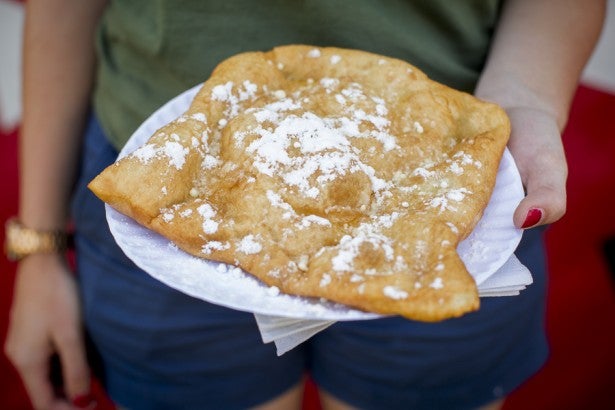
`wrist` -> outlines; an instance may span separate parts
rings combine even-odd
[[[567,116],[567,107],[562,106],[552,102],[542,94],[534,90],[524,82],[512,75],[490,75],[487,73],[481,79],[475,90],[475,96],[479,98],[499,105],[507,112],[515,110],[526,110],[530,109],[543,114],[543,116],[551,117],[557,124],[560,131],[564,128]]]

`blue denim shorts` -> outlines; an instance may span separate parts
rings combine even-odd
[[[437,323],[422,323],[394,317],[375,320],[337,323],[281,357],[277,357],[273,345],[262,343],[253,315],[207,303],[167,287],[136,267],[119,249],[108,229],[103,204],[86,187],[87,183],[117,158],[117,152],[107,141],[96,119],[93,115],[86,129],[80,177],[74,193],[72,208],[76,231],[77,264],[86,328],[102,358],[105,384],[110,396],[121,406],[136,409],[243,409],[270,400],[299,382],[308,372],[321,388],[345,402],[364,409],[454,409],[473,408],[505,396],[540,368],[548,355],[544,328],[545,270],[541,232],[535,229],[526,232],[516,255],[533,273],[535,283],[516,297],[482,298],[480,310],[460,318]]]

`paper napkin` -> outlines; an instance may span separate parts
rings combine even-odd
[[[254,314],[262,338],[264,343],[275,343],[278,356],[282,355],[336,322],[329,320],[315,320],[297,319],[261,314]],[[517,295],[533,281],[531,274],[527,268],[513,255],[497,271],[478,284],[479,297],[500,297]]]

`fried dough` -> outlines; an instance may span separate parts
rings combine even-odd
[[[263,52],[247,52],[224,60],[206,81],[185,113],[160,129],[140,148],[107,168],[88,185],[104,202],[167,238],[192,255],[239,266],[268,285],[289,294],[323,298],[371,312],[400,315],[415,320],[436,321],[459,316],[479,308],[478,288],[456,251],[458,243],[470,233],[482,215],[492,193],[499,163],[511,129],[503,109],[430,80],[423,72],[406,62],[356,50],[290,45]]]

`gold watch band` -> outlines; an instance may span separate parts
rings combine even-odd
[[[17,261],[29,255],[39,253],[57,253],[64,252],[67,248],[68,240],[68,236],[66,232],[61,230],[53,231],[41,231],[29,228],[25,226],[16,218],[11,218],[6,222],[5,252],[9,260]]]

